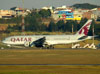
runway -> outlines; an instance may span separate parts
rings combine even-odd
[[[0,66],[100,66],[100,64],[0,64]]]

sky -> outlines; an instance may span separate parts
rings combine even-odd
[[[30,9],[34,8],[38,8],[38,9],[43,7],[46,6],[52,6],[56,7],[64,5],[69,6],[73,5],[77,3],[88,3],[96,5],[99,5],[100,7],[100,0],[24,0],[24,4],[23,5],[23,0],[0,0],[0,9],[9,9],[13,7],[22,7]]]

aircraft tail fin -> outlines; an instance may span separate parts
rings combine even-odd
[[[76,35],[87,36],[89,30],[92,22],[92,20],[88,20],[81,28],[76,34]]]

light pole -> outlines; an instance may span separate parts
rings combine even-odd
[[[72,36],[73,34],[73,23],[72,25]],[[72,42],[72,46],[73,48],[73,44]]]
[[[23,10],[22,13],[23,13],[22,16],[22,33],[24,33],[25,29],[25,25],[24,14],[24,0],[22,0],[23,7],[22,10]]]
[[[94,43],[94,23],[92,28],[93,38],[93,45]]]

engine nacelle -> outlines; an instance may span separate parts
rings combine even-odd
[[[25,47],[29,47],[30,46],[30,42],[25,42],[24,45]]]
[[[34,43],[28,41],[24,43],[24,46],[27,47],[31,47],[35,46]]]

